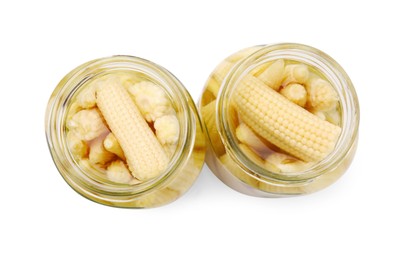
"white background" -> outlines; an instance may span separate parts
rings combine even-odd
[[[410,69],[409,10],[404,1],[287,1],[180,1],[37,1],[1,1],[0,6],[0,139],[1,180],[0,195],[0,259],[202,259],[375,259],[410,259],[410,202],[409,137]],[[233,52],[252,45],[279,42],[296,42],[311,45],[329,54],[344,67],[355,85],[361,104],[361,120],[359,150],[351,167],[334,185],[314,194],[295,198],[267,199],[245,196],[222,184],[205,166],[199,179],[188,193],[177,201],[164,207],[146,210],[131,210],[107,207],[92,202],[78,195],[61,178],[52,161],[47,147],[44,130],[44,115],[49,96],[61,78],[73,68],[91,59],[118,54],[127,54],[143,57],[164,66],[179,78],[197,101],[206,78],[217,63]]]

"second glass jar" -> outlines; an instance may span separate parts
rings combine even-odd
[[[254,46],[240,51],[228,57],[220,63],[208,78],[199,103],[199,108],[206,130],[208,142],[206,158],[207,164],[214,174],[226,184],[237,191],[250,195],[265,197],[291,196],[311,193],[327,187],[334,182],[346,171],[353,159],[357,146],[359,122],[359,105],[357,96],[352,83],[346,73],[338,63],[325,53],[312,47],[299,44],[285,43],[282,44]]]

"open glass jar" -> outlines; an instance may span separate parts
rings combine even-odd
[[[76,68],[64,77],[51,95],[47,108],[45,120],[46,135],[50,151],[55,164],[65,181],[78,193],[91,200],[102,204],[119,207],[140,208],[154,207],[170,203],[186,192],[196,179],[203,165],[205,154],[205,139],[195,104],[183,85],[170,73],[160,66],[144,59],[130,56],[114,56],[91,61]]]
[[[208,142],[206,160],[207,164],[217,177],[230,187],[245,194],[264,197],[290,196],[311,193],[326,187],[338,179],[348,168],[354,156],[357,145],[359,121],[359,106],[357,96],[349,77],[337,62],[325,53],[306,45],[285,43],[272,45],[255,46],[240,51],[228,57],[220,63],[208,78],[200,100],[199,107],[205,126]]]

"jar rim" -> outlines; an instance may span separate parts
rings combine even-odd
[[[221,87],[216,100],[216,126],[225,146],[227,153],[251,178],[259,178],[266,182],[272,181],[285,183],[307,181],[314,179],[337,167],[347,155],[354,144],[358,134],[358,129],[360,118],[359,104],[357,94],[349,77],[342,67],[331,57],[327,54],[311,46],[295,43],[280,43],[260,46],[260,48],[243,59],[233,66],[221,83]],[[301,61],[312,65],[331,79],[333,84],[337,83],[336,89],[341,100],[342,116],[342,130],[334,149],[326,158],[303,171],[297,173],[287,174],[273,173],[255,163],[251,160],[240,150],[236,141],[229,123],[229,111],[228,107],[230,103],[232,94],[236,85],[242,78],[246,74],[259,65],[279,58]]]
[[[153,189],[161,188],[173,175],[186,164],[195,143],[195,134],[196,129],[195,116],[191,110],[189,105],[191,98],[182,83],[171,73],[160,65],[139,57],[127,55],[115,55],[97,59],[81,64],[70,72],[60,81],[50,97],[46,112],[45,123],[46,135],[48,146],[54,162],[61,175],[74,190],[79,189],[83,192],[92,196],[110,196],[118,198],[118,196],[130,197],[144,194]],[[70,99],[81,86],[88,80],[94,79],[111,71],[129,71],[140,73],[161,86],[172,97],[171,101],[177,109],[177,115],[180,126],[180,134],[176,150],[163,173],[156,177],[140,184],[132,185],[106,182],[90,177],[77,163],[72,156],[65,142],[65,121],[70,104]]]

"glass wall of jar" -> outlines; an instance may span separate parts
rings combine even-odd
[[[130,56],[114,56],[91,61],[79,66],[64,77],[51,95],[47,108],[45,120],[46,135],[50,151],[55,164],[61,175],[70,186],[81,195],[93,201],[116,207],[143,208],[160,206],[174,201],[188,190],[193,184],[201,170],[205,155],[205,139],[195,104],[183,85],[169,72],[160,66],[144,59]]]
[[[246,194],[264,197],[290,196],[311,193],[326,187],[335,181],[346,171],[353,159],[357,145],[359,122],[359,108],[358,99],[352,83],[343,68],[328,55],[312,47],[299,44],[286,43],[281,44],[254,46],[240,51],[228,57],[219,64],[208,78],[199,103],[199,109],[205,126],[208,143],[206,163],[216,176],[233,189]]]

